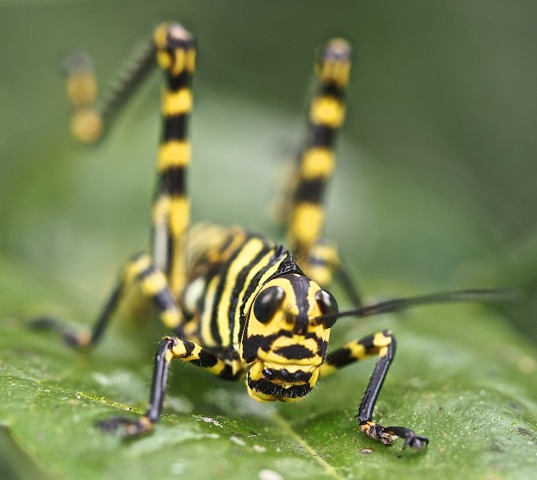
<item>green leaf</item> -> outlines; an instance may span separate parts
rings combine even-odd
[[[23,321],[10,316],[2,321],[0,342],[0,417],[5,429],[1,440],[22,457],[30,457],[20,464],[9,461],[21,479],[29,465],[43,473],[44,478],[134,478],[187,476],[201,479],[216,475],[226,478],[259,478],[263,469],[279,473],[284,478],[376,478],[379,474],[402,477],[436,475],[440,478],[491,478],[530,478],[535,468],[536,413],[535,351],[510,332],[500,317],[484,306],[433,306],[414,311],[404,319],[380,318],[359,326],[349,319],[339,329],[339,341],[350,339],[382,327],[390,327],[396,332],[400,351],[376,409],[376,416],[386,424],[404,424],[428,435],[432,442],[425,452],[401,451],[401,442],[387,448],[361,435],[353,418],[372,363],[353,367],[322,381],[313,395],[303,403],[287,405],[259,404],[248,398],[243,383],[229,384],[196,369],[174,364],[164,417],[152,435],[128,442],[97,430],[96,421],[118,414],[140,414],[144,409],[151,374],[150,349],[157,340],[146,342],[149,326],[139,327],[141,333],[117,328],[91,353],[76,352],[61,344],[56,336],[27,329]]]

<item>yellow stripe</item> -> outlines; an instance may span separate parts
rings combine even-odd
[[[153,296],[168,286],[167,280],[163,274],[159,271],[155,271],[155,272],[142,279],[141,283],[141,287],[144,294],[148,296]]]
[[[166,71],[171,67],[172,63],[172,59],[170,55],[169,55],[167,51],[159,51],[161,50],[157,51],[157,61],[159,65],[162,69]]]
[[[165,359],[166,363],[170,363],[174,357],[174,351],[176,347],[174,346],[172,350],[167,350],[165,354]]]
[[[335,366],[327,363],[323,363],[320,368],[320,373],[321,377],[324,377],[329,375],[335,372],[337,369]]]
[[[307,275],[307,276],[313,280],[321,286],[325,287],[330,285],[332,281],[333,277],[333,273],[332,268],[326,265],[310,265],[305,266],[303,270]]]
[[[310,179],[320,177],[327,178],[332,174],[335,163],[335,157],[333,151],[326,148],[314,147],[306,150],[304,153],[301,164],[301,176],[306,179]]]
[[[180,358],[184,358],[186,354],[186,349],[184,344],[179,338],[179,340],[176,345],[173,346],[171,351],[174,358],[175,357]]]
[[[94,73],[90,71],[80,71],[70,75],[69,75],[66,81],[66,86],[68,97],[73,107],[77,107],[93,105],[97,96],[97,82]]]
[[[182,236],[188,226],[190,218],[190,202],[188,198],[184,197],[175,197],[171,199],[170,206],[170,219],[169,221],[171,234],[176,239]]]
[[[171,73],[173,76],[177,76],[181,74],[183,71],[185,67],[185,61],[186,53],[184,48],[176,48],[175,51],[173,68],[171,69]]]
[[[352,358],[353,358],[359,361],[362,360],[367,357],[367,355],[365,347],[361,344],[356,341],[348,344],[344,347],[350,350]]]
[[[322,286],[329,286],[333,277],[333,271],[341,264],[337,249],[336,249],[334,245],[323,243],[318,243],[313,245],[309,253],[309,265],[305,266],[304,272],[313,280]]]
[[[345,109],[341,102],[335,98],[326,96],[322,96],[314,99],[311,104],[310,117],[312,123],[324,125],[333,128],[337,128],[341,126],[344,120]]]
[[[267,265],[274,252],[270,250],[250,271],[245,282],[245,288],[240,292],[238,305],[241,305],[244,301],[244,296],[246,292],[246,289],[250,284],[254,276],[258,273],[259,266]],[[238,351],[240,339],[239,338],[240,322],[236,321],[234,324],[233,337],[233,345],[235,350]],[[279,266],[279,262],[278,264],[267,270],[263,276],[259,280],[259,286],[263,285],[267,279],[275,273]],[[247,301],[245,308],[246,312],[250,310],[250,306],[253,301],[255,296],[253,294]]]
[[[157,61],[162,69],[168,71],[173,76],[179,76],[185,69],[190,73],[194,73],[195,69],[196,53],[194,49],[185,50],[184,48],[179,48],[175,50],[175,52],[173,56],[166,50],[157,50]]]
[[[325,63],[321,68],[319,72],[319,76],[323,82],[329,83],[330,82],[335,82],[339,86],[343,88],[347,86],[350,74],[351,65],[349,61],[345,62],[339,63]]]
[[[191,73],[195,71],[195,51],[193,43],[188,46],[188,48],[178,46],[172,54],[169,50],[170,44],[168,40],[168,35],[175,40],[182,40],[187,42],[193,39],[191,34],[181,26],[177,24],[173,24],[163,23],[154,32],[153,40],[157,48],[157,60],[162,69],[166,70],[173,76],[179,76],[185,69]]]
[[[163,95],[162,106],[162,114],[165,116],[170,116],[190,113],[192,109],[192,93],[190,89],[186,88],[182,88],[176,92],[173,92],[166,90]]]
[[[347,41],[341,38],[334,38],[327,43],[324,60],[323,58],[319,64],[318,74],[322,81],[327,82],[334,82],[344,88],[348,82],[351,64],[351,46]],[[337,59],[332,57],[338,57]]]
[[[153,40],[158,49],[163,49],[166,47],[167,43],[167,36],[169,27],[169,23],[162,23],[162,24],[158,26],[155,30],[153,37]]]
[[[384,334],[383,332],[379,332],[374,335],[373,344],[378,348],[384,347],[389,345],[392,343],[392,339]]]
[[[158,167],[159,172],[171,167],[184,167],[189,164],[191,156],[191,144],[187,141],[169,141],[160,147],[158,155]]]
[[[246,235],[244,231],[231,227],[232,241],[226,246],[228,247],[222,249],[223,245],[217,248],[207,251],[207,261],[211,263],[221,263],[225,261],[232,255],[235,250],[241,246],[245,239]],[[225,242],[227,238],[227,234],[221,238]]]
[[[184,235],[179,238],[174,240],[173,257],[171,260],[170,285],[172,291],[176,297],[177,297],[184,288],[186,281],[185,263],[184,254]]]
[[[103,120],[100,114],[93,107],[88,107],[75,110],[72,116],[70,124],[70,128],[72,136],[82,143],[89,144],[95,143],[99,139],[101,138],[104,130]]]
[[[291,238],[296,240],[303,247],[309,249],[317,240],[319,238],[324,221],[324,211],[318,204],[304,203],[299,203],[295,209],[291,224],[290,234]]]
[[[200,334],[203,340],[203,344],[207,346],[215,346],[216,342],[212,336],[210,326],[211,328],[211,318],[216,289],[218,280],[218,276],[214,276],[208,286],[205,297],[204,311],[200,319],[200,325],[201,329]]]
[[[340,265],[340,258],[336,246],[332,244],[328,243],[317,243],[313,248],[310,255],[320,260],[325,264],[336,267]]]
[[[379,349],[378,354],[380,358],[385,357],[388,353],[388,346],[392,343],[392,339],[384,334],[383,331],[375,334],[373,342],[375,346]]]
[[[153,40],[157,48],[157,61],[159,65],[163,70],[167,70],[171,67],[172,63],[172,57],[166,50],[168,42],[168,32],[170,27],[169,23],[162,23],[155,31],[153,36]]]
[[[171,71],[172,76],[178,76],[183,73],[184,69],[190,73],[194,73],[195,69],[196,53],[193,47],[185,50],[184,48],[177,48],[175,51],[175,55],[173,67]]]
[[[182,320],[182,317],[177,309],[169,309],[171,310],[166,310],[162,312],[160,316],[161,320],[166,327],[170,329],[174,329],[180,325]]]
[[[218,306],[218,329],[224,345],[227,344],[227,339],[229,339],[231,333],[229,324],[228,313],[233,289],[235,285],[235,280],[244,266],[250,263],[253,258],[263,249],[263,242],[257,238],[253,238],[246,243],[242,248],[238,256],[229,264],[226,276],[225,287],[220,298],[220,302]]]
[[[164,223],[169,224],[170,233],[174,239],[180,238],[184,233],[189,224],[190,216],[190,202],[188,198],[182,196],[178,197],[161,196],[153,205],[152,216],[154,226]]]

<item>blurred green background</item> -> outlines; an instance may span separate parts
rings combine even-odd
[[[178,19],[198,35],[200,48],[193,127],[195,158],[190,181],[195,218],[247,224],[272,234],[268,206],[277,194],[279,166],[293,154],[301,136],[314,48],[331,36],[345,36],[355,45],[355,64],[349,98],[348,121],[341,139],[338,170],[330,190],[328,236],[338,242],[366,293],[377,294],[377,279],[382,278],[381,293],[400,294],[400,285],[414,285],[428,291],[470,286],[521,286],[529,289],[529,302],[512,314],[513,321],[536,338],[534,294],[537,283],[537,176],[534,161],[537,151],[535,130],[537,109],[536,8],[532,1],[337,1],[225,1],[0,1],[0,226],[0,253],[4,267],[0,279],[0,303],[15,312],[20,289],[13,286],[12,269],[63,289],[67,300],[77,297],[91,306],[104,294],[119,262],[146,243],[154,152],[158,136],[159,75],[153,76],[120,116],[107,141],[93,149],[84,149],[71,142],[66,127],[69,114],[59,67],[60,56],[73,47],[84,47],[96,58],[98,77],[106,83],[132,48],[161,20]],[[38,298],[38,293],[24,292],[23,297]]]
[[[91,467],[84,478],[138,468],[131,458],[147,460],[161,446],[166,459],[175,458],[179,424],[187,436],[184,444],[203,459],[213,448],[212,440],[188,442],[188,436],[211,431],[195,414],[213,412],[226,425],[217,454],[227,458],[234,432],[248,433],[248,423],[227,399],[244,393],[242,384],[226,390],[210,377],[200,386],[197,372],[185,373],[181,387],[172,387],[173,399],[195,402],[194,416],[182,404],[153,437],[125,448],[113,439],[87,431],[94,419],[111,412],[105,400],[78,396],[79,391],[115,400],[143,405],[154,342],[138,341],[139,352],[121,336],[101,346],[91,361],[35,334],[13,346],[26,332],[19,319],[43,312],[57,313],[79,323],[89,322],[111,286],[120,263],[147,243],[154,160],[159,133],[159,74],[153,75],[119,116],[106,141],[93,148],[82,148],[68,137],[69,112],[59,65],[62,55],[75,46],[87,49],[96,60],[98,78],[106,84],[133,47],[162,20],[178,19],[197,35],[200,49],[192,126],[194,157],[190,179],[194,218],[245,224],[277,237],[269,210],[278,195],[283,166],[293,155],[302,135],[315,48],[331,36],[347,37],[355,47],[355,63],[349,95],[348,119],[338,147],[338,169],[329,190],[327,236],[337,242],[368,300],[465,287],[521,287],[527,292],[521,305],[503,307],[505,324],[486,310],[438,326],[418,312],[407,330],[394,320],[406,346],[379,411],[399,402],[396,412],[414,419],[414,406],[423,400],[432,408],[422,420],[437,442],[428,455],[404,458],[408,479],[420,464],[423,472],[435,472],[441,460],[445,478],[453,478],[459,467],[459,437],[441,437],[457,420],[485,428],[479,444],[470,432],[463,462],[475,473],[509,457],[516,468],[526,451],[507,435],[495,415],[514,397],[523,409],[507,411],[501,418],[532,424],[532,384],[536,362],[516,330],[537,342],[537,177],[534,162],[537,152],[537,8],[531,0],[371,1],[104,1],[0,0],[0,315],[7,359],[1,360],[6,399],[0,435],[0,477],[35,478],[50,471],[69,479],[83,457]],[[343,415],[326,389],[321,401],[298,414],[282,408],[280,421],[324,444],[325,451],[333,451],[333,435],[347,437],[335,464],[342,476],[356,454],[350,406]],[[375,467],[402,474],[400,456],[388,449],[369,462],[364,456],[348,473],[377,475]],[[342,374],[338,392],[354,390],[351,372]],[[535,432],[519,429],[519,439],[529,451]],[[267,426],[278,442],[280,425],[261,419],[253,423]],[[435,402],[442,406],[449,399],[446,415],[435,416]],[[479,357],[496,359],[497,364],[470,364]],[[54,449],[57,439],[74,460]],[[339,335],[355,338],[355,324]],[[169,465],[156,456],[151,464]],[[507,453],[498,454],[497,438]],[[230,391],[216,403],[210,398]],[[479,327],[491,320],[490,332]]]

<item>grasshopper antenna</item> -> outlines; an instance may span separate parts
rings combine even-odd
[[[334,324],[337,319],[345,317],[353,317],[362,318],[381,314],[398,312],[414,306],[429,305],[444,303],[467,302],[488,302],[515,303],[520,296],[520,291],[513,289],[465,289],[424,295],[412,297],[398,298],[335,313],[330,313],[316,318],[318,322]]]

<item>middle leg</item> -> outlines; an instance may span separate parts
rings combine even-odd
[[[325,187],[335,167],[335,140],[337,132],[344,122],[345,110],[343,99],[348,82],[351,62],[351,49],[348,43],[341,39],[333,39],[326,44],[319,57],[316,71],[319,84],[318,89],[311,101],[309,112],[309,127],[308,138],[299,157],[294,178],[287,217],[288,237],[289,244],[301,266],[307,274],[312,250],[320,241],[324,226],[324,213],[323,204]]]
[[[126,294],[134,285],[138,285],[143,296],[148,299],[153,301],[157,309],[159,317],[165,327],[177,333],[181,333],[184,322],[183,315],[174,298],[165,275],[154,265],[148,254],[141,254],[132,258],[122,269],[117,282],[91,330],[75,331],[61,320],[46,316],[32,320],[32,327],[37,328],[44,328],[54,330],[62,334],[67,344],[77,348],[94,346],[102,337],[120,303],[124,299]]]
[[[308,138],[299,156],[297,164],[291,178],[287,202],[283,214],[286,218],[288,241],[298,264],[309,277],[324,287],[330,285],[334,276],[344,289],[355,308],[362,304],[359,292],[347,272],[342,262],[336,246],[322,238],[325,221],[324,200],[326,186],[332,175],[336,161],[335,146],[336,136],[344,121],[345,113],[344,96],[348,84],[351,64],[351,46],[343,39],[331,39],[321,51],[316,68],[318,83],[317,92],[312,98],[309,111]]]

